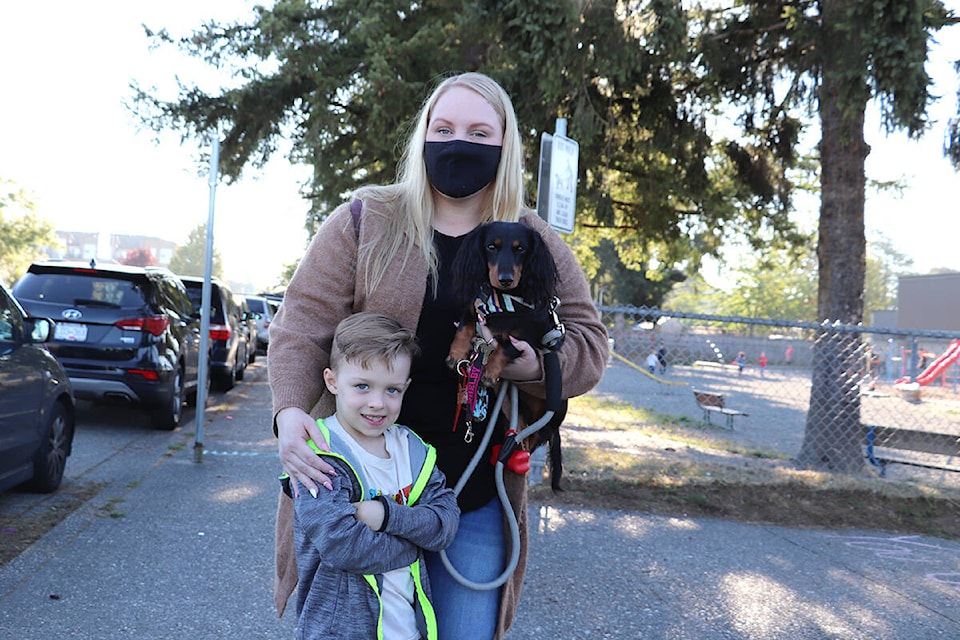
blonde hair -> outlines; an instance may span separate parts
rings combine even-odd
[[[397,358],[406,355],[412,360],[419,352],[414,332],[403,327],[394,319],[383,314],[371,312],[360,312],[347,317],[339,323],[335,331],[330,357],[330,369],[335,371],[345,361],[367,368],[376,363],[383,363],[392,371],[393,365]]]
[[[481,205],[483,216],[481,222],[498,221],[517,222],[524,205],[523,180],[523,149],[514,107],[508,95],[498,83],[484,74],[472,72],[448,77],[440,83],[422,105],[404,149],[398,169],[397,184],[393,187],[365,187],[357,192],[357,197],[398,205],[399,214],[385,219],[385,232],[363,244],[359,250],[359,263],[365,265],[364,279],[368,290],[374,290],[381,282],[391,261],[402,252],[405,260],[414,252],[419,252],[428,265],[428,271],[435,288],[437,279],[438,262],[432,239],[434,210],[432,191],[424,163],[424,146],[432,110],[441,96],[451,88],[460,87],[474,91],[486,100],[499,116],[503,131],[502,153],[497,173],[491,188],[486,191]]]

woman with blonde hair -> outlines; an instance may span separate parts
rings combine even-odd
[[[607,339],[579,264],[564,241],[524,203],[522,145],[512,102],[499,84],[484,74],[467,73],[443,79],[424,103],[406,145],[395,184],[363,187],[324,221],[295,272],[270,331],[269,373],[274,402],[274,422],[283,470],[314,494],[327,488],[332,470],[309,446],[306,441],[322,442],[315,420],[332,415],[335,405],[322,380],[322,371],[328,365],[333,331],[340,320],[357,311],[376,311],[393,316],[416,333],[422,352],[414,364],[399,421],[437,449],[439,466],[451,487],[459,480],[482,439],[467,436],[466,414],[458,411],[459,379],[444,363],[462,310],[455,303],[453,258],[466,235],[479,225],[493,220],[525,223],[542,234],[559,271],[560,318],[567,332],[559,357],[564,398],[588,392],[601,378],[607,358]],[[504,481],[522,531],[519,567],[503,587],[486,591],[469,589],[453,579],[435,553],[426,558],[441,640],[502,637],[515,613],[524,574],[526,551],[526,479],[507,471]],[[507,542],[491,464],[478,465],[457,497],[462,514],[456,539],[446,552],[452,565],[470,581],[484,583],[497,577],[507,564]],[[293,555],[289,499],[281,494],[277,526],[277,606],[281,613],[298,580]],[[503,370],[502,378],[514,382],[522,392],[542,399],[545,395],[542,355],[527,342],[513,341],[521,354]]]

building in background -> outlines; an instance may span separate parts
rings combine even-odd
[[[177,246],[174,242],[150,236],[96,233],[56,231],[63,242],[62,250],[48,249],[48,256],[53,259],[76,260],[88,261],[95,258],[102,261],[122,262],[133,252],[148,251],[157,266],[167,267]]]
[[[900,276],[898,287],[897,329],[907,329],[949,331],[960,331],[960,272],[923,275]]]

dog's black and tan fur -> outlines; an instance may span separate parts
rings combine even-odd
[[[557,293],[558,274],[553,258],[539,232],[521,223],[493,222],[479,226],[466,237],[454,261],[455,285],[461,307],[464,311],[447,359],[448,365],[455,370],[471,357],[477,336],[478,306],[484,313],[484,321],[498,343],[484,366],[483,383],[489,387],[500,377],[503,367],[520,354],[510,341],[509,335],[528,343],[536,349],[542,349],[544,336],[555,326],[551,305]],[[562,410],[556,411],[551,421],[524,444],[524,448],[531,451],[545,442],[550,444],[552,488],[559,491],[561,464],[559,427],[566,413],[566,401],[562,401]],[[496,291],[522,299],[531,309],[508,313],[482,308],[483,303]],[[521,419],[529,425],[544,413],[544,401],[522,393],[521,404]]]
[[[511,335],[538,348],[547,329],[544,324],[548,321],[544,312],[552,298],[556,295],[557,271],[552,257],[538,232],[520,223],[493,222],[478,227],[466,237],[454,261],[455,287],[460,297],[458,303],[464,312],[448,358],[448,365],[454,367],[470,355],[477,334],[478,304],[497,291],[519,298],[532,307],[530,312],[496,314],[491,309],[485,320],[499,345],[496,352],[489,357],[485,371],[485,381],[488,385],[497,380],[504,365],[519,355],[507,336]]]

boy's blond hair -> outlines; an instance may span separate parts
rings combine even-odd
[[[339,323],[335,332],[330,357],[330,368],[335,371],[342,362],[350,362],[367,368],[376,363],[384,363],[392,372],[394,363],[398,357],[405,355],[413,359],[419,352],[414,332],[401,326],[396,320],[383,314],[371,312],[360,312],[347,317]]]

